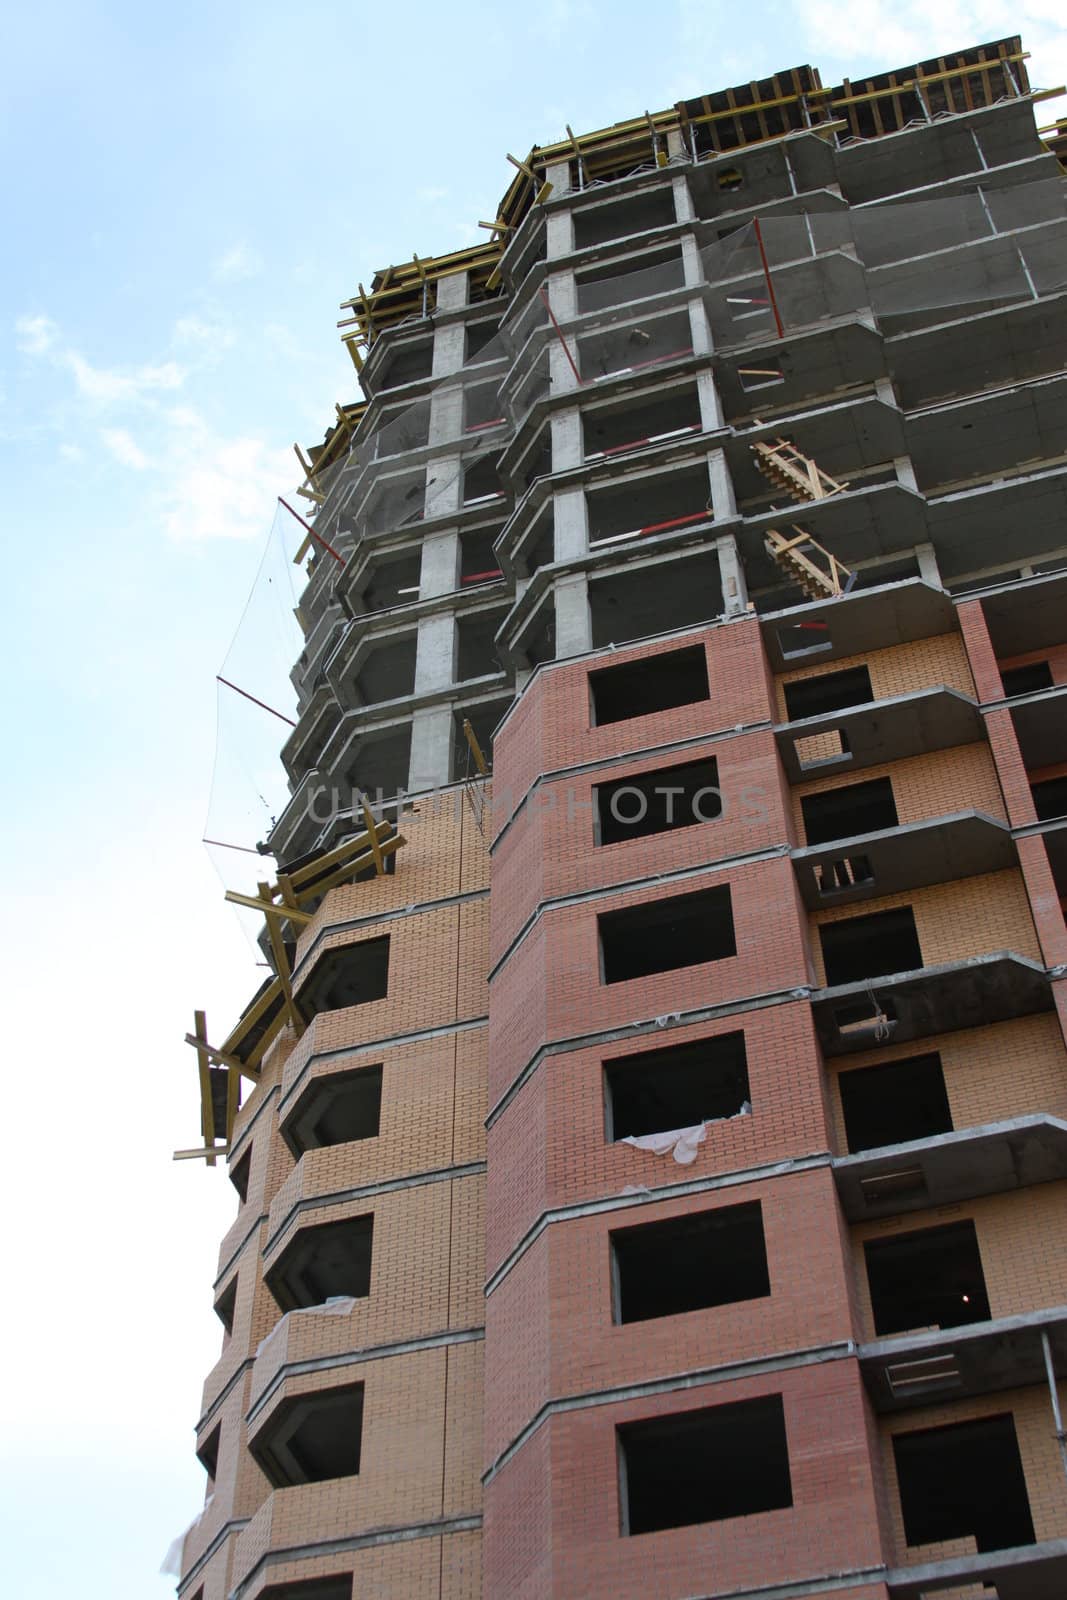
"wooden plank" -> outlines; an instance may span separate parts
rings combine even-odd
[[[360,801],[368,836],[378,875],[384,875],[384,859],[378,835],[378,827],[365,796],[361,792]]]
[[[287,907],[280,907],[270,902],[265,902],[260,899],[242,894],[236,891],[227,890],[224,897],[227,903],[231,903],[262,912],[269,921],[272,914],[305,926],[311,921],[311,913]]]

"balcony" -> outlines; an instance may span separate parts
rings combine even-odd
[[[856,1222],[951,1205],[983,1195],[1004,1192],[1067,1178],[1067,1121],[1042,1112],[834,1158],[833,1169],[843,1212],[849,1221]]]
[[[779,725],[775,730],[781,759],[790,784],[824,773],[857,770],[927,752],[980,741],[985,737],[983,720],[973,699],[942,685],[883,700],[870,702]]]
[[[1009,950],[817,990],[812,997],[812,1013],[823,1054],[830,1057],[865,1050],[891,1038],[897,1043],[963,1029],[979,1027],[1054,1009],[1048,972],[1036,962]]]
[[[898,892],[1010,868],[1019,864],[1010,828],[982,813],[968,810],[792,851],[792,859],[805,905],[812,909],[894,894]]]
[[[761,629],[771,671],[783,673],[808,660],[818,662],[868,654],[884,648],[944,634],[956,629],[955,606],[945,593],[915,578],[901,583],[853,591],[846,597],[760,614]]]
[[[946,307],[939,321],[920,330],[887,338],[886,351],[893,367],[897,391],[903,408],[909,410],[953,397],[972,395],[1031,379],[1060,374],[1067,365],[1067,297],[1060,293],[1002,308],[961,315],[955,307]]]

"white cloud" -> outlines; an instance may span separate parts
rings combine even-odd
[[[140,448],[127,430],[120,428],[102,429],[101,437],[106,447],[119,463],[139,471],[145,470],[150,464],[149,459]]]
[[[232,346],[236,340],[232,329],[217,320],[207,320],[194,314],[190,314],[180,318],[175,322],[172,334],[172,341],[175,345],[187,347],[213,354]]]
[[[43,314],[21,316],[16,320],[15,327],[17,347],[24,353],[35,355],[45,353],[53,346],[60,332],[58,325],[50,318]]]
[[[263,261],[258,253],[243,243],[238,243],[226,251],[214,264],[212,271],[214,278],[221,282],[237,282],[257,276],[263,269]]]
[[[423,203],[429,203],[441,201],[447,198],[450,192],[447,187],[423,187],[416,192],[416,199]]]
[[[85,461],[85,452],[80,446],[68,443],[62,443],[59,447],[59,456],[65,461],[75,464]]]
[[[129,372],[94,367],[74,350],[64,353],[63,360],[73,373],[79,390],[86,398],[101,403],[141,400],[147,393],[158,391],[171,391],[181,387],[185,378],[185,371],[174,362],[142,366]]]
[[[214,439],[204,421],[183,407],[171,415],[174,433],[165,467],[167,481],[162,492],[164,529],[171,538],[184,542],[221,538],[239,539],[260,537],[269,520],[274,497],[292,487],[294,471],[292,454],[255,437]]]

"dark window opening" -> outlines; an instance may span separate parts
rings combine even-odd
[[[504,612],[476,612],[467,616],[459,616],[456,623],[457,641],[456,663],[457,681],[462,682],[499,673],[503,670],[494,636],[503,620]]]
[[[870,702],[874,699],[868,667],[861,666],[792,681],[783,685],[788,719],[793,722]]]
[[[273,1267],[264,1274],[267,1287],[284,1312],[323,1304],[327,1299],[339,1296],[366,1297],[370,1291],[373,1235],[373,1213],[301,1229]]]
[[[317,1579],[269,1586],[260,1592],[260,1600],[353,1600],[353,1579],[350,1574],[334,1578]]]
[[[827,986],[834,986],[917,969],[924,965],[911,907],[901,907],[894,909],[824,924],[819,929]]]
[[[374,567],[368,584],[361,597],[366,611],[374,612],[412,603],[418,598],[420,590],[420,578],[421,556],[416,553],[397,559],[384,560]]]
[[[783,1402],[779,1394],[757,1399],[659,1417],[620,1426],[617,1430],[622,1466],[622,1530],[632,1535],[750,1515],[793,1505]]]
[[[368,650],[354,676],[352,685],[357,704],[370,705],[379,704],[410,695],[415,689],[417,636],[413,633],[403,637],[384,642]]]
[[[220,1422],[197,1451],[197,1457],[212,1482],[217,1478],[219,1449],[221,1440],[221,1430],[222,1426]]]
[[[328,951],[317,962],[299,992],[297,1002],[303,1015],[309,1020],[319,1012],[363,1004],[385,998],[387,993],[390,937],[386,935]]]
[[[463,476],[463,504],[468,505],[483,499],[499,497],[502,487],[499,472],[499,457],[493,453],[470,459],[464,463]]]
[[[465,391],[464,412],[464,428],[467,432],[487,429],[504,420],[502,414],[503,408],[495,383],[479,384]]]
[[[466,362],[471,363],[487,349],[497,339],[499,332],[499,324],[494,321],[482,321],[467,325],[466,334]],[[491,358],[501,352],[493,351],[487,359]]]
[[[1031,784],[1031,793],[1038,821],[1054,820],[1067,814],[1067,774]]]
[[[717,172],[716,179],[718,190],[725,192],[732,192],[744,187],[744,178],[742,172],[736,168],[725,168]]]
[[[429,339],[422,343],[399,347],[387,360],[380,382],[380,388],[390,388],[431,377],[433,339]]]
[[[595,786],[598,844],[605,845],[710,821],[722,815],[723,805],[718,783],[718,767],[714,757],[658,769]]]
[[[744,1032],[731,1033],[604,1061],[606,1134],[609,1141],[661,1132],[741,1115],[749,1106],[749,1087]]]
[[[594,726],[600,726],[710,699],[706,654],[702,645],[663,653],[594,671],[589,674]]]
[[[235,1314],[238,1278],[235,1274],[228,1287],[214,1302],[214,1309],[228,1335],[232,1334]]]
[[[1004,696],[1009,697],[1038,692],[1054,686],[1050,665],[1047,660],[1027,664],[1013,668],[1001,668],[1001,678]]]
[[[464,588],[499,579],[502,575],[493,546],[498,530],[494,528],[480,528],[463,532],[460,537],[460,586]]]
[[[228,1175],[232,1184],[237,1191],[242,1205],[247,1199],[251,1165],[251,1149],[249,1149],[236,1164],[230,1167]]]
[[[906,1539],[909,1547],[974,1536],[979,1554],[1033,1543],[1035,1536],[1013,1417],[1009,1414],[893,1436],[893,1445]]]
[[[614,1322],[626,1324],[768,1296],[770,1289],[761,1207],[759,1201],[617,1230],[610,1233],[615,1282]]]
[[[633,196],[622,202],[580,209],[574,213],[575,249],[581,250],[606,241],[669,225],[676,220],[674,197],[670,188],[656,188]]]
[[[891,778],[883,778],[829,789],[802,797],[801,806],[806,839],[809,846],[893,828],[899,825]]]
[[[876,1333],[882,1336],[932,1327],[952,1328],[990,1319],[990,1311],[974,1223],[968,1220],[950,1225],[914,1231],[895,1237],[866,1241],[864,1251]]]
[[[856,1152],[935,1136],[953,1130],[953,1125],[940,1056],[936,1052],[841,1073],[838,1080],[849,1152]]]
[[[383,1074],[382,1066],[378,1064],[321,1080],[312,1086],[283,1130],[288,1144],[298,1158],[305,1150],[377,1137],[379,1132]]]
[[[646,903],[603,914],[597,918],[600,937],[603,983],[611,984],[661,972],[728,958],[737,954],[729,886],[719,887]]]
[[[622,306],[684,285],[684,269],[681,255],[675,248],[612,260],[575,276],[579,315],[615,306]]]
[[[295,1398],[280,1405],[262,1434],[249,1448],[274,1488],[357,1475],[360,1467],[364,1385],[358,1384],[314,1396]]]

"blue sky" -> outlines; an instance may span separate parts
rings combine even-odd
[[[221,1331],[209,1307],[216,1250],[237,1203],[224,1174],[169,1162],[172,1148],[195,1140],[194,1062],[181,1039],[196,1004],[225,1032],[259,978],[200,841],[215,742],[215,681],[272,523],[275,496],[295,486],[290,444],[320,438],[336,400],[354,399],[353,372],[336,336],[337,305],[387,262],[473,243],[511,177],[504,153],[673,103],[676,98],[811,60],[831,83],[1022,29],[1035,83],[1057,85],[1067,73],[1059,0],[970,4],[813,0],[738,8],[692,0],[552,0],[526,11],[469,3],[375,7],[321,0],[157,7],[59,4],[8,11],[2,127],[6,142],[0,384],[8,670],[2,701],[7,1071],[6,1310],[0,1346],[20,1374],[0,1395],[0,1504],[6,1593],[13,1600],[139,1600],[172,1592],[157,1570],[169,1541],[197,1513],[205,1480],[191,1452],[201,1381],[218,1353]]]

